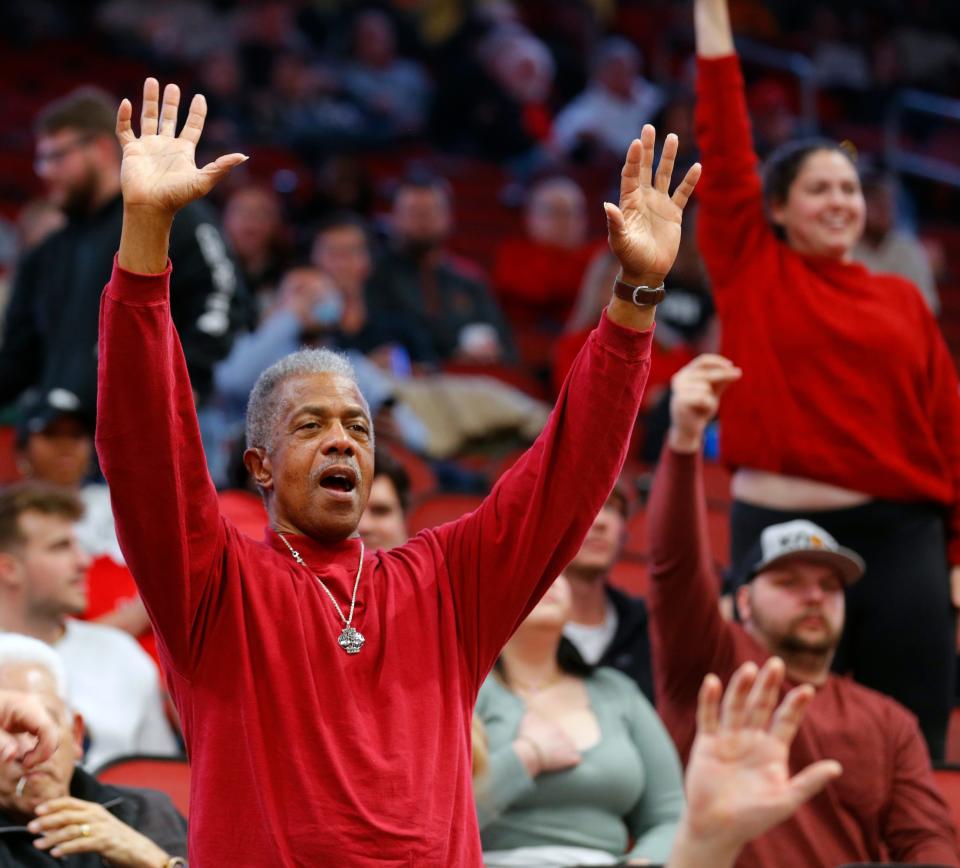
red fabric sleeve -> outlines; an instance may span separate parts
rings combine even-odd
[[[506,641],[575,554],[611,490],[623,465],[647,378],[652,330],[639,332],[616,325],[604,315],[573,365],[545,429],[533,445],[500,480],[476,512],[436,530],[451,580],[462,649],[477,689],[492,666]]]
[[[951,566],[960,565],[960,385],[954,363],[936,321],[929,316],[930,377],[931,417],[935,436],[948,463],[953,492],[953,500],[947,519],[948,560]]]
[[[170,264],[161,275],[141,275],[122,270],[117,263],[101,300],[96,441],[100,464],[110,487],[119,543],[156,629],[162,652],[173,669],[187,678],[200,654],[193,640],[200,635],[196,623],[204,596],[213,592],[221,570],[226,535],[219,515],[216,492],[208,474],[196,415],[193,395],[180,342],[171,319],[169,301]]]
[[[659,711],[662,698],[672,707],[688,709],[696,706],[696,697],[705,674],[714,672],[724,678],[736,665],[736,650],[731,628],[719,611],[719,586],[710,551],[700,454],[678,454],[665,445],[656,471],[647,509],[647,528],[651,557],[650,623]]]
[[[889,849],[891,861],[913,864],[960,865],[956,834],[949,810],[934,779],[927,749],[914,719],[901,708],[894,706],[888,725],[895,733],[896,747],[891,794],[882,820],[882,839]]]
[[[777,243],[765,215],[761,183],[757,168],[740,64],[736,55],[710,59],[698,58],[698,72],[695,123],[703,170],[697,193],[700,205],[697,223],[698,241],[716,292],[721,292],[742,269],[743,257],[750,256],[757,245]],[[760,288],[743,286],[739,290],[746,291]]]

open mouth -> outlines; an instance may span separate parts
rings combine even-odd
[[[333,466],[323,471],[320,477],[319,485],[330,492],[349,493],[354,491],[358,482],[358,475],[352,468],[343,466]]]

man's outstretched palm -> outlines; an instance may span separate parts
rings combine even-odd
[[[700,164],[693,164],[671,197],[669,189],[678,147],[678,139],[673,133],[666,137],[657,171],[653,174],[653,157],[656,137],[654,128],[649,124],[644,126],[640,138],[630,145],[621,175],[619,207],[606,202],[610,248],[620,261],[625,277],[661,279],[667,274],[677,255],[681,234],[682,213],[701,173]]]
[[[202,131],[206,114],[206,101],[199,93],[192,100],[187,120],[179,136],[176,131],[180,92],[176,85],[168,84],[164,90],[162,107],[159,102],[159,85],[156,79],[147,78],[144,85],[141,133],[137,138],[132,129],[132,105],[126,98],[122,101],[118,112],[117,133],[123,152],[121,183],[125,208],[147,208],[172,214],[190,202],[203,196],[231,169],[246,159],[244,155],[236,153],[223,156],[201,168],[195,165],[195,150]]]
[[[777,709],[779,689],[784,677],[783,662],[771,657],[758,675],[754,664],[745,664],[734,676],[719,709],[720,683],[714,676],[708,676],[702,687],[698,710],[698,730],[687,773],[688,822],[702,839],[726,841],[738,846],[784,820],[842,771],[837,763],[830,760],[817,761],[791,778],[788,761],[791,744],[814,691],[809,685],[794,688]]]

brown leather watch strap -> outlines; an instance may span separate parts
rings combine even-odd
[[[613,292],[616,297],[634,304],[640,307],[646,307],[658,305],[665,298],[666,292],[663,282],[658,287],[634,286],[618,279],[614,283]]]

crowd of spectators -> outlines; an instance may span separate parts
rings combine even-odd
[[[32,137],[0,127],[0,148],[31,154],[38,182],[0,175],[0,198],[11,190],[0,292],[0,416],[11,432],[0,499],[0,632],[25,633],[53,647],[67,674],[50,692],[71,738],[63,753],[90,771],[122,753],[178,753],[177,717],[165,699],[150,621],[123,556],[94,452],[98,300],[121,236],[120,153],[113,135],[116,99],[144,68],[206,94],[210,114],[196,163],[236,150],[253,156],[206,202],[179,214],[171,236],[172,304],[221,511],[250,535],[261,535],[268,519],[242,461],[246,402],[260,372],[303,345],[346,353],[376,424],[378,467],[359,532],[369,548],[395,548],[407,540],[410,508],[427,489],[484,492],[504,469],[499,462],[536,438],[571,365],[601,316],[620,266],[605,242],[600,203],[614,200],[622,155],[647,121],[680,136],[679,167],[705,161],[705,182],[684,215],[681,247],[657,315],[650,374],[628,466],[564,574],[518,631],[481,690],[474,735],[489,757],[477,780],[479,822],[491,865],[549,864],[523,859],[667,859],[683,806],[680,765],[690,752],[698,687],[711,669],[728,678],[742,661],[784,655],[788,678],[823,688],[798,742],[803,762],[832,757],[857,726],[876,736],[874,747],[843,753],[845,768],[872,761],[870,749],[916,780],[917,810],[888,776],[846,775],[832,806],[821,800],[747,852],[748,865],[774,865],[778,850],[835,827],[865,839],[853,847],[811,844],[808,858],[894,854],[960,864],[926,753],[943,760],[954,670],[954,606],[959,605],[960,397],[938,318],[957,310],[954,249],[916,233],[920,206],[942,224],[957,191],[910,184],[882,162],[879,126],[894,91],[907,86],[957,96],[960,12],[947,2],[814,4],[730,0],[734,28],[750,41],[810,57],[822,129],[854,142],[796,149],[796,137],[810,128],[791,79],[745,60],[744,80],[714,14],[723,0],[699,0],[695,41],[689,0],[445,3],[175,2],[148,10],[132,0],[103,0],[82,13],[52,0],[0,12],[8,40],[97,39],[128,63],[113,95],[102,72],[78,89],[65,86],[31,106]],[[846,604],[814,678],[801,678],[758,602],[773,558],[753,549],[767,531],[813,515],[818,522],[791,554],[848,548],[867,573],[862,582],[821,582],[810,594]],[[733,487],[731,571],[716,576],[699,519],[685,524],[681,501],[699,515],[700,453],[715,460],[718,427],[727,462],[740,470]],[[649,601],[618,588],[612,577],[635,516],[654,472],[653,590]],[[822,188],[835,185],[836,210],[824,218],[790,198],[815,161]],[[947,125],[931,121],[903,128],[910,145],[938,158],[960,141]],[[693,449],[677,448],[678,390],[692,387],[705,406]],[[720,347],[744,373],[706,376]],[[887,698],[829,674],[831,666],[904,703],[920,724]],[[811,748],[805,733],[841,729],[827,753]],[[75,772],[93,802],[107,798],[84,770]],[[866,359],[884,383],[866,399]],[[57,85],[79,84],[84,70],[64,68]],[[724,621],[716,603],[722,589],[737,614]],[[882,646],[891,629],[910,633],[896,648]],[[711,419],[730,380],[719,426]],[[755,156],[768,159],[762,189]],[[479,190],[487,217],[472,214]]]

